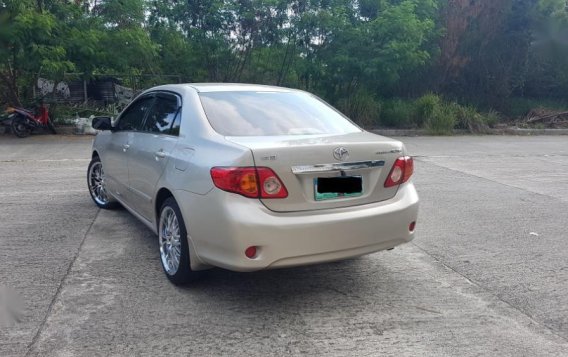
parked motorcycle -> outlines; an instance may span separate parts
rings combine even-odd
[[[8,107],[6,113],[11,121],[11,130],[17,137],[22,138],[29,136],[34,130],[38,129],[47,130],[53,134],[56,134],[56,130],[51,118],[48,107],[45,104],[41,103],[38,108],[34,111],[23,108],[15,107]]]

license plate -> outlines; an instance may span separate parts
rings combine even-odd
[[[315,200],[319,201],[331,199],[362,196],[362,180],[361,176],[341,176],[339,177],[320,177],[314,179],[314,186]]]

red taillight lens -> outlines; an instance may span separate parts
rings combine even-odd
[[[250,198],[286,198],[288,193],[286,188],[274,171],[269,168],[263,167],[215,167],[211,169],[211,177],[216,187],[225,191],[230,192],[237,193]]]
[[[396,186],[408,181],[412,175],[414,171],[413,158],[409,156],[404,157],[399,157],[395,162],[385,182],[384,187],[386,188]]]
[[[409,226],[409,231],[412,232],[414,231],[416,226],[416,222],[414,221],[410,223]]]
[[[258,188],[256,171],[254,167],[232,168],[223,167],[221,168],[215,168],[211,169],[211,176],[215,186],[223,190],[230,192],[238,193],[244,196],[253,198],[258,197]]]

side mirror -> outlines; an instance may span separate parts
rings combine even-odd
[[[113,129],[111,121],[111,117],[107,116],[99,116],[101,117],[97,117],[93,118],[92,123],[92,127],[97,130],[113,130]]]

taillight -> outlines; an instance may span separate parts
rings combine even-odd
[[[257,169],[259,180],[259,185],[261,193],[261,198],[286,198],[288,195],[287,189],[278,177],[274,171],[269,168],[263,167],[258,167]]]
[[[399,157],[395,162],[385,182],[384,187],[386,188],[396,186],[408,181],[412,175],[414,170],[413,158],[409,156],[404,157]]]
[[[224,191],[236,193],[251,198],[286,198],[288,193],[286,188],[274,171],[269,168],[263,167],[215,167],[211,169],[211,176],[215,186]]]
[[[409,156],[405,157],[405,164],[406,162],[403,179],[402,183],[407,182],[413,174],[414,172],[414,167],[413,158]]]

